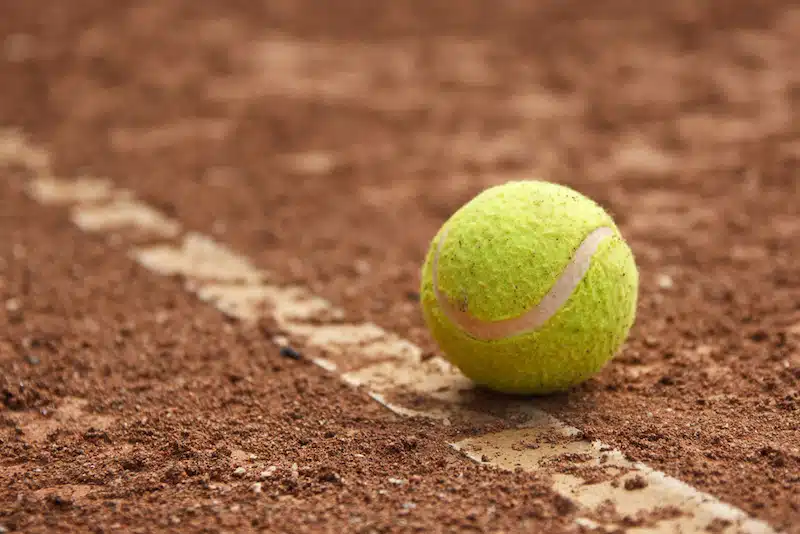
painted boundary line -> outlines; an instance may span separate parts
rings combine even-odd
[[[231,317],[250,322],[270,314],[287,338],[273,340],[278,344],[297,342],[316,349],[325,356],[312,361],[354,387],[363,387],[373,399],[399,415],[432,418],[446,425],[467,424],[473,426],[495,422],[514,422],[512,429],[484,434],[448,444],[472,460],[498,469],[531,471],[550,476],[553,490],[573,501],[579,508],[578,526],[585,531],[609,532],[621,528],[630,533],[678,533],[701,532],[713,525],[716,532],[774,534],[772,527],[740,510],[648,466],[626,460],[621,452],[600,442],[584,439],[582,433],[522,400],[504,398],[479,398],[468,380],[440,358],[422,360],[420,348],[372,323],[350,324],[342,322],[343,312],[301,286],[280,287],[270,282],[270,274],[205,235],[183,231],[180,224],[135,198],[132,192],[115,188],[109,180],[90,178],[61,179],[53,176],[47,151],[30,143],[18,130],[0,130],[0,169],[14,165],[30,174],[26,192],[40,204],[67,207],[74,224],[84,231],[113,237],[130,236],[146,239],[147,245],[134,244],[127,250],[130,257],[148,270],[163,275],[182,275],[186,290]],[[575,468],[567,471],[558,467],[558,458],[568,458]],[[600,519],[600,514],[611,506],[615,520]],[[586,472],[603,475],[590,479]],[[640,520],[631,527],[630,517]]]

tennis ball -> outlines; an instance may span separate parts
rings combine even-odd
[[[456,211],[433,238],[421,274],[421,303],[425,321],[447,359],[475,383],[501,392],[521,394],[544,394],[568,389],[597,373],[616,353],[628,335],[635,317],[638,289],[638,270],[632,253],[609,214],[594,201],[565,186],[538,180],[513,181],[486,189]]]

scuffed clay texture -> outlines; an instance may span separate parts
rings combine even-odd
[[[540,394],[566,389],[587,379],[600,370],[625,340],[635,317],[638,288],[638,274],[632,253],[608,215],[596,203],[565,187],[543,182],[514,182],[487,190],[457,211],[433,240],[422,273],[422,303],[425,320],[448,359],[475,382],[497,390],[511,393]],[[549,321],[536,331],[494,341],[481,341],[466,334],[448,320],[439,307],[433,289],[431,274],[433,257],[442,231],[448,231],[439,264],[439,289],[457,305],[464,304],[470,313],[483,320],[497,320],[518,316],[535,306],[552,285],[585,237],[598,226],[611,226],[616,234],[602,243],[592,259],[590,269],[566,303]]]

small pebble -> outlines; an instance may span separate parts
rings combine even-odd
[[[284,357],[290,358],[296,360],[300,360],[302,356],[301,353],[289,346],[285,346],[280,349],[280,355]]]
[[[599,524],[587,518],[578,517],[574,520],[575,524],[581,527],[591,530],[595,530],[600,528]]]
[[[233,473],[234,476],[241,477],[245,475],[246,473],[246,469],[243,467],[239,467],[235,469]]]
[[[664,274],[660,274],[657,279],[658,286],[662,289],[669,289],[674,286],[674,282],[671,276]]]
[[[644,342],[645,346],[649,348],[654,348],[658,347],[659,343],[659,340],[655,337],[651,336],[647,336],[646,338],[645,336]]]
[[[155,321],[158,325],[162,325],[166,323],[169,319],[169,314],[170,313],[165,310],[160,310],[156,312],[155,317]]]
[[[21,306],[19,300],[15,298],[9,298],[5,303],[6,310],[9,312],[15,312],[19,310]]]
[[[648,483],[646,479],[640,475],[637,475],[632,478],[627,479],[624,483],[624,489],[630,491],[642,489],[648,486]]]
[[[304,153],[295,155],[288,158],[287,163],[292,170],[299,173],[313,175],[322,175],[330,173],[335,169],[337,162],[333,154],[326,151],[311,151]]]
[[[355,260],[354,266],[356,273],[362,276],[371,273],[371,268],[370,264],[366,261],[362,259]]]
[[[260,473],[260,478],[265,479],[263,478],[268,478],[270,477],[276,472],[277,468],[276,466],[270,466],[265,470]]]
[[[769,337],[769,333],[762,329],[759,329],[750,334],[750,339],[756,342],[761,342],[767,340]]]
[[[400,485],[402,485],[406,483],[407,481],[403,479],[394,478],[390,477],[388,480],[391,484]]]
[[[255,482],[251,487],[252,491],[257,494],[263,493],[262,492],[262,483],[260,482]]]

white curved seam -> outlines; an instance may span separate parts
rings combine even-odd
[[[440,237],[432,265],[433,290],[440,307],[449,320],[459,326],[463,331],[476,338],[486,340],[495,340],[536,330],[546,323],[568,300],[589,270],[592,258],[602,242],[615,234],[611,227],[601,227],[592,231],[577,248],[571,260],[547,293],[536,306],[517,317],[495,321],[485,321],[471,316],[466,309],[461,309],[450,302],[448,298],[440,293],[438,285],[438,261],[447,233],[446,228]]]

